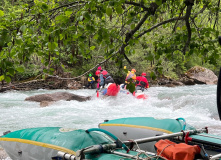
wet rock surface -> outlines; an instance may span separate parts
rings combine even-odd
[[[42,94],[31,96],[26,98],[25,101],[31,101],[40,102],[40,106],[44,107],[49,105],[53,103],[54,102],[61,100],[65,100],[67,101],[74,100],[82,102],[85,101],[89,100],[92,98],[89,96],[82,96],[67,92],[54,92],[56,93],[48,94]]]
[[[193,81],[197,84],[206,84],[210,85],[217,84],[218,78],[213,72],[213,71],[210,70],[206,68],[198,66],[196,66],[192,68],[185,73],[186,76],[190,79],[195,80]]]
[[[206,68],[198,66],[196,66],[188,70],[183,76],[182,74],[179,80],[174,80],[170,78],[166,77],[159,78],[155,84],[156,85],[164,86],[169,87],[181,86],[186,85],[204,84],[211,85],[216,85],[218,80],[218,78],[214,73],[214,72]]]

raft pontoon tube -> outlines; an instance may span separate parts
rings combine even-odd
[[[137,154],[140,152],[133,151],[129,151],[126,145],[122,143],[119,139],[110,133],[101,129],[92,129],[86,130],[55,127],[40,127],[38,128],[32,128],[20,130],[8,133],[0,137],[0,143],[1,145],[12,159],[21,160],[31,160],[29,159],[38,160],[44,160],[59,159],[59,157],[70,159],[81,160],[85,159],[98,160],[115,160],[124,159],[128,160],[138,156],[142,158],[148,157],[146,154]],[[153,154],[148,156],[153,156],[155,157],[157,156]]]
[[[99,128],[106,130],[110,132],[126,143],[128,141],[132,141],[136,138],[136,143],[140,143],[139,148],[145,150],[156,153],[155,146],[159,136],[163,139],[167,138],[173,141],[178,143],[185,142],[191,145],[197,144],[196,145],[204,146],[206,151],[210,154],[213,155],[221,153],[221,136],[217,136],[209,134],[206,126],[203,130],[202,128],[202,133],[198,132],[197,134],[187,132],[190,130],[196,130],[192,125],[187,124],[184,118],[170,119],[156,119],[152,117],[130,117],[126,118],[123,118],[111,120],[106,120],[102,123],[99,124]],[[174,133],[175,135],[180,132],[186,132],[182,135],[172,136]],[[141,143],[138,141],[144,141]],[[132,146],[136,148],[136,146]]]
[[[0,137],[0,143],[1,145],[12,159],[21,160],[62,160],[60,159],[71,160],[118,160],[122,159],[127,160],[137,159],[142,160],[162,160],[161,155],[157,155],[156,152],[153,152],[149,149],[153,148],[157,141],[161,141],[165,139],[168,139],[176,141],[187,142],[190,146],[197,144],[204,151],[204,144],[206,151],[201,154],[196,154],[205,160],[218,159],[221,155],[220,147],[221,141],[220,136],[214,136],[207,133],[207,128],[197,129],[187,124],[183,118],[173,119],[155,119],[151,117],[133,117],[107,121],[99,125],[101,127],[106,127],[106,129],[93,128],[88,130],[53,127],[42,127],[25,129],[7,133]],[[132,136],[135,138],[125,139]],[[139,137],[141,135],[144,137]]]

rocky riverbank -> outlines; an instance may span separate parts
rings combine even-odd
[[[44,79],[26,80],[28,81],[18,82],[13,82],[9,84],[1,85],[0,86],[0,92],[3,92],[7,90],[26,90],[45,89],[73,89],[75,90],[84,88],[87,84],[87,77],[82,77],[78,80],[74,80],[70,77],[63,78],[52,76],[48,76],[48,77]],[[210,70],[202,67],[196,66],[187,71],[184,75],[181,75],[180,79],[176,80],[172,79],[168,77],[161,77],[156,80],[153,80],[149,77],[147,77],[150,87],[153,86],[161,86],[172,87],[185,85],[206,84],[211,84],[209,85],[217,84],[218,79],[216,75]],[[117,81],[119,84],[124,82],[124,78],[121,79],[123,80],[117,79]]]

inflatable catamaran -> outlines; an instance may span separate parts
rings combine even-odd
[[[0,143],[6,151],[10,157],[14,160],[56,160],[60,159],[73,160],[84,160],[88,159],[95,160],[116,160],[125,159],[127,160],[136,158],[139,159],[144,159],[148,157],[152,157],[151,159],[159,158],[161,160],[160,156],[156,156],[158,155],[134,151],[130,151],[128,147],[115,136],[112,134],[104,130],[96,128],[87,130],[80,130],[68,129],[56,127],[45,127],[41,128],[34,128],[26,129],[8,133],[1,137],[0,138]]]
[[[61,159],[72,160],[123,160],[121,159],[130,160],[134,159],[145,160],[160,160],[167,159],[186,160],[197,159],[208,160],[221,159],[221,137],[213,135],[207,133],[207,128],[197,129],[187,124],[183,118],[173,119],[157,119],[150,117],[132,117],[128,118],[124,118],[106,121],[98,125],[101,128],[94,128],[86,130],[55,127],[45,127],[24,129],[12,132],[8,132],[4,135],[0,137],[0,144],[13,160],[57,160]]]
[[[159,150],[155,147],[163,144],[161,143],[166,143],[165,150],[166,154],[174,154],[176,150],[181,146],[175,147],[178,144],[182,144],[180,145],[186,144],[186,147],[191,146],[196,146],[200,148],[197,153],[201,155],[196,159],[217,159],[213,157],[219,157],[219,155],[221,160],[221,136],[212,135],[208,133],[208,129],[207,127],[200,129],[196,129],[192,126],[186,123],[185,119],[181,118],[173,119],[156,119],[152,117],[129,117],[125,118],[110,120],[105,120],[103,123],[99,124],[99,128],[103,129],[113,134],[121,139],[126,144],[129,142],[134,142],[133,145],[130,144],[133,149],[140,149],[150,151],[157,154]],[[168,143],[173,144],[172,150],[168,151],[166,150]],[[170,141],[163,142],[161,141],[166,139]],[[183,150],[181,152],[182,156],[184,156]],[[165,157],[169,159],[166,155]]]

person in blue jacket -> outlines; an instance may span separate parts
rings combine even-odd
[[[106,70],[97,70],[95,73],[97,77],[98,75],[98,83],[97,88],[99,91],[100,86],[102,88],[104,88],[104,86],[109,84],[110,83],[114,83],[114,81],[112,77],[110,75]]]

